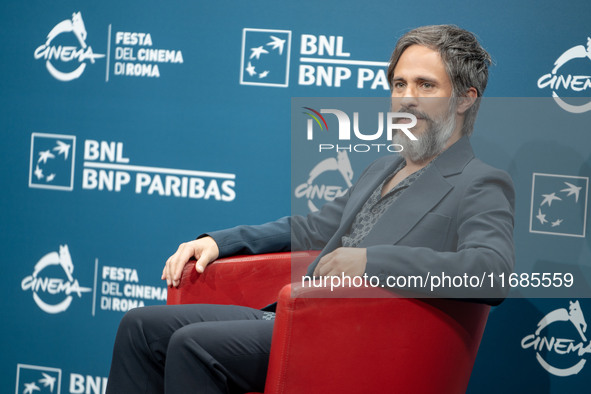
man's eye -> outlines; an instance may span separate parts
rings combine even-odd
[[[395,82],[394,85],[395,88],[399,89],[404,87],[404,84],[401,82]]]
[[[428,82],[424,82],[422,85],[423,88],[426,89],[431,89],[435,86],[434,85]]]

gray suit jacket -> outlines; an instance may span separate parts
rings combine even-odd
[[[486,279],[486,285],[478,288],[440,289],[436,296],[480,298],[482,302],[496,304],[505,296],[508,289],[500,287],[499,274],[505,273],[505,286],[508,273],[512,272],[514,265],[513,225],[514,203],[514,189],[510,176],[505,172],[486,165],[475,157],[467,137],[463,137],[434,160],[432,164],[398,199],[383,215],[359,246],[367,249],[366,275],[376,275],[384,285],[388,276],[402,276],[420,275],[425,278],[435,275],[461,276],[474,275]],[[308,273],[312,273],[319,258],[341,246],[341,237],[348,232],[355,217],[374,189],[395,169],[402,159],[398,154],[378,159],[368,167],[346,195],[324,205],[319,211],[305,216],[290,216],[259,226],[240,226],[230,229],[208,233],[218,244],[221,257],[236,254],[255,254],[284,251],[322,249],[321,255],[311,264]],[[424,293],[430,293],[430,287]]]

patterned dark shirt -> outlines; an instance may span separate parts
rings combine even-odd
[[[276,314],[274,312],[266,311],[265,311],[261,317],[262,320],[275,320],[275,318]]]
[[[384,180],[374,191],[357,214],[349,232],[341,238],[342,247],[357,247],[364,239],[387,209],[395,202],[406,189],[412,185],[425,170],[429,167],[430,163],[425,167],[408,176],[388,192],[385,196],[380,197],[384,186],[389,181],[401,170],[405,167],[406,163],[403,161],[390,176],[386,177]]]

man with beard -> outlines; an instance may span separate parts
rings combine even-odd
[[[305,217],[295,216],[256,226],[240,226],[226,230],[211,232],[184,244],[167,260],[162,276],[169,286],[178,286],[183,267],[192,258],[197,259],[196,268],[200,273],[216,258],[237,254],[254,254],[292,250],[323,249],[308,271],[310,276],[375,276],[387,287],[387,276],[407,276],[445,273],[450,276],[510,273],[514,265],[513,230],[514,191],[509,175],[475,159],[469,142],[480,100],[487,83],[490,57],[471,33],[453,25],[425,26],[411,31],[400,39],[392,55],[388,72],[394,111],[411,113],[418,119],[411,131],[419,140],[412,141],[398,131],[392,141],[404,146],[403,154],[384,157],[372,163],[346,195],[324,205],[321,210]],[[107,393],[198,392],[209,393],[263,391],[273,328],[273,313],[238,306],[181,305],[140,308],[127,312],[118,329]],[[464,296],[496,304],[504,295],[501,288],[469,289]],[[454,296],[453,288],[439,295]]]

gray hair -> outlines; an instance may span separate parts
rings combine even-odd
[[[488,78],[488,68],[492,61],[487,51],[482,48],[474,34],[454,25],[434,25],[416,28],[403,35],[398,42],[392,54],[387,73],[388,80],[391,90],[394,74],[394,70],[401,55],[407,48],[413,45],[421,45],[436,51],[440,54],[453,87],[453,96],[462,98],[471,86],[476,89],[478,97],[472,106],[466,111],[462,131],[462,135],[470,135],[473,130],[482,95],[486,87]]]

